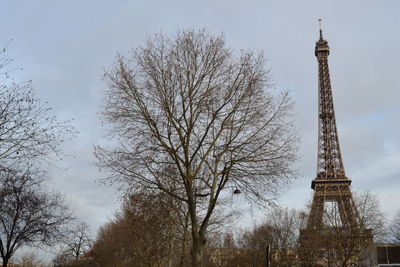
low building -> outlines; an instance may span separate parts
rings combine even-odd
[[[377,244],[374,244],[362,253],[361,262],[361,267],[400,267],[400,244],[394,244],[381,243]]]

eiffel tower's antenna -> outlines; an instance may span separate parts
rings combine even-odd
[[[320,40],[323,40],[322,29],[322,19],[318,19],[319,25]]]

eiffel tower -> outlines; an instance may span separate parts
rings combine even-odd
[[[319,96],[318,129],[318,147],[317,174],[315,179],[311,182],[311,187],[314,191],[310,212],[306,228],[301,231],[300,236],[300,248],[307,256],[312,258],[312,264],[301,265],[308,266],[335,266],[330,264],[315,264],[315,262],[324,262],[324,258],[328,257],[326,251],[328,237],[323,241],[324,237],[329,236],[329,231],[334,231],[324,221],[324,216],[326,212],[326,203],[333,203],[337,211],[337,216],[340,221],[340,229],[346,229],[347,238],[352,235],[351,231],[358,225],[358,215],[357,208],[353,199],[350,187],[352,181],[346,176],[340,149],[338,134],[336,124],[328,61],[330,50],[328,43],[323,37],[321,27],[320,29],[320,36],[315,47],[315,54],[318,64],[318,92]],[[358,237],[362,236],[362,239],[372,242],[372,236],[371,232],[365,229],[358,233]],[[315,256],[304,248],[310,248],[310,244],[314,248]],[[334,249],[334,245],[331,243],[330,247]]]

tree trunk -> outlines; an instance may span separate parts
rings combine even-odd
[[[170,234],[169,240],[168,257],[167,261],[167,265],[168,267],[172,267],[173,263],[172,259],[173,253],[173,248],[172,235],[170,231],[169,236]]]
[[[192,258],[192,267],[202,267],[202,263],[203,249],[204,241],[198,233],[194,234],[193,235],[193,241],[191,254]]]
[[[8,265],[9,258],[2,258],[3,260],[2,266],[5,267],[9,266]]]
[[[184,267],[185,260],[186,256],[186,249],[188,246],[187,242],[188,236],[188,234],[187,227],[185,227],[183,236],[182,247],[180,258],[180,262],[179,267]]]

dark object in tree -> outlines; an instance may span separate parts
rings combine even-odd
[[[3,261],[3,266],[7,266],[9,260],[18,249],[22,246],[32,246],[49,245],[60,239],[63,233],[62,226],[71,221],[71,216],[63,202],[63,198],[60,194],[54,193],[48,193],[43,190],[43,179],[40,178],[41,172],[35,172],[30,170],[24,171],[16,171],[8,169],[0,171],[0,255]]]
[[[137,49],[129,60],[119,56],[113,69],[104,75],[109,85],[102,113],[111,135],[119,141],[119,146],[109,149],[97,147],[96,153],[100,166],[111,171],[111,181],[129,185],[133,188],[155,188],[186,204],[190,216],[192,240],[192,267],[201,266],[203,248],[206,242],[205,236],[214,210],[224,196],[223,191],[231,186],[239,186],[249,200],[263,205],[269,201],[268,194],[274,194],[279,190],[279,186],[292,175],[290,164],[295,158],[294,153],[297,139],[293,137],[288,119],[292,108],[292,103],[287,94],[275,95],[271,93],[270,75],[264,68],[263,55],[243,51],[237,58],[227,46],[222,36],[213,37],[205,31],[181,31],[172,39],[162,35],[157,35],[147,41],[144,47]],[[167,169],[177,170],[177,175],[164,175]]]

